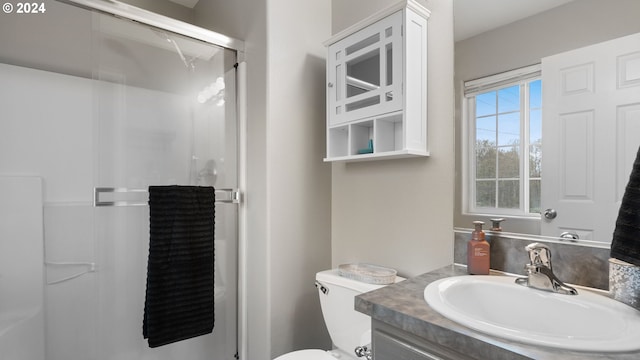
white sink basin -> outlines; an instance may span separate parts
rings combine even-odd
[[[602,295],[583,289],[578,289],[579,295],[565,295],[538,290],[515,284],[515,278],[506,276],[473,276],[469,275],[446,278],[434,282],[425,287],[424,296],[428,304],[443,316],[475,330],[500,337],[525,343],[565,349],[596,352],[615,352],[640,350],[640,312],[626,305]]]

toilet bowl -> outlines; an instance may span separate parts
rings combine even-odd
[[[371,340],[371,321],[370,317],[359,312],[354,309],[354,297],[360,294],[380,288],[387,285],[371,284],[341,276],[337,268],[316,273],[316,285],[318,289],[323,317],[335,349],[330,350],[312,349],[300,350],[281,355],[273,360],[357,360],[354,349],[359,346],[370,346]],[[396,276],[395,283],[405,279]]]
[[[304,350],[301,350],[288,353],[280,356],[273,360],[337,360],[335,359],[347,360],[356,359],[355,357],[349,354],[344,354],[343,352],[336,350],[329,350],[308,349]]]

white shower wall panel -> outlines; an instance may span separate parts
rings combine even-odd
[[[200,169],[209,158],[205,154],[224,154],[219,144],[224,144],[225,129],[223,121],[211,120],[224,117],[223,107],[195,113],[192,106],[197,95],[194,90],[193,99],[180,95],[10,65],[0,63],[0,77],[3,85],[0,89],[0,107],[4,113],[0,125],[0,174],[22,174],[43,176],[45,183],[45,203],[92,202],[96,160],[100,165],[96,175],[101,186],[127,186],[133,188],[147,184],[189,183],[193,174],[192,165]],[[98,154],[94,152],[94,138],[99,135]],[[95,116],[107,121],[94,121]],[[219,162],[225,159],[213,159]]]
[[[79,359],[96,359],[95,353],[98,311],[97,272],[91,272],[74,279],[46,287],[46,296],[45,311],[47,320],[46,325],[47,347],[48,360]],[[45,243],[47,260],[51,263],[76,263],[95,262],[94,219],[92,204],[56,204],[50,203],[44,206]],[[54,282],[88,270],[88,265],[58,266],[52,265],[47,267],[46,278],[47,282]]]
[[[45,346],[43,293],[42,204],[42,179],[38,177],[8,177],[0,176],[0,348],[0,360],[45,360]]]
[[[0,64],[0,75],[4,86],[0,90],[0,106],[3,110],[3,120],[0,126],[0,175],[40,175],[43,179],[44,201],[44,244],[47,261],[60,262],[78,261],[93,262],[95,250],[93,234],[91,209],[93,178],[93,111],[92,80],[22,67]],[[95,332],[92,322],[87,321],[95,312],[95,280],[89,275],[72,281],[46,287],[45,296],[46,335],[48,360],[77,358],[91,359],[92,336]],[[48,266],[45,275],[46,281],[55,281],[82,270],[82,267],[68,267]]]
[[[188,183],[189,167],[191,160],[191,142],[193,127],[190,118],[184,115],[190,112],[189,105],[183,96],[101,81],[95,89],[100,99],[98,116],[99,154],[98,184],[109,187],[114,186],[133,188],[146,188],[147,184]]]
[[[93,138],[92,105],[92,81],[88,79],[4,64],[0,64],[0,78],[2,82],[0,89],[0,109],[2,109],[2,122],[0,122],[0,174],[38,175],[44,178],[45,202],[63,202],[90,201],[93,176],[92,142]]]

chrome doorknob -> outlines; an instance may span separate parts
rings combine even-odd
[[[543,214],[546,219],[549,220],[555,219],[557,216],[557,211],[553,209],[549,208],[549,209],[544,210]]]

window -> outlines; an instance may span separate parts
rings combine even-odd
[[[542,136],[541,93],[540,67],[538,65],[465,83],[466,119],[466,132],[470,140],[466,156],[465,197],[467,212],[477,214],[527,216],[540,216]]]

